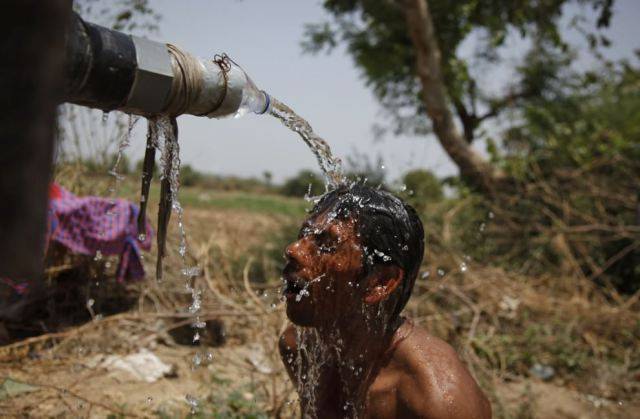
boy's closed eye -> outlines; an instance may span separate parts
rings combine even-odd
[[[329,231],[324,231],[314,235],[315,241],[321,252],[326,253],[332,253],[336,251],[338,241],[336,239]]]

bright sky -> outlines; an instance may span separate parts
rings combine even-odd
[[[456,170],[433,136],[425,138],[390,137],[381,142],[373,142],[372,125],[381,121],[384,111],[362,81],[349,56],[342,50],[316,56],[303,54],[300,45],[305,23],[320,22],[327,16],[318,0],[245,0],[241,1],[169,0],[151,0],[151,7],[163,15],[157,40],[176,44],[197,56],[206,57],[225,52],[244,68],[258,86],[284,102],[309,121],[319,135],[327,140],[338,157],[352,156],[354,149],[369,156],[373,162],[380,153],[383,157],[389,179],[393,180],[409,169],[421,167],[430,169],[441,175],[454,174]],[[182,161],[209,173],[260,177],[264,171],[271,171],[278,182],[304,168],[318,170],[312,155],[294,133],[288,130],[272,117],[249,115],[242,118],[219,120],[186,116],[179,117]],[[608,55],[612,57],[630,56],[633,49],[639,47],[640,34],[637,27],[640,16],[640,0],[617,0],[612,28],[609,34],[615,46]],[[490,80],[503,80],[509,73],[506,68],[489,75]],[[144,148],[142,141],[137,141],[131,151],[138,159]],[[471,49],[472,39],[463,48]]]

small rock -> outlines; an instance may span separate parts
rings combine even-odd
[[[530,374],[544,381],[547,381],[553,378],[555,374],[555,369],[551,366],[538,363],[535,363],[529,370]]]

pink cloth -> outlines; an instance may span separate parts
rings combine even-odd
[[[111,199],[91,196],[78,197],[55,183],[50,186],[50,196],[46,237],[47,248],[52,242],[58,243],[74,253],[86,255],[120,256],[120,260],[116,273],[116,278],[120,283],[126,279],[140,279],[144,277],[144,269],[141,257],[141,250],[150,250],[152,241],[153,231],[148,221],[145,219],[146,231],[144,237],[138,237],[137,228],[138,206],[123,199]],[[0,277],[0,280],[20,294],[27,291],[27,283]]]
[[[88,255],[96,255],[99,251],[103,256],[120,255],[120,260],[116,277],[121,283],[125,278],[136,279],[144,278],[144,270],[141,258],[141,250],[150,250],[153,232],[147,220],[146,224],[146,232],[144,237],[138,237],[137,230],[137,220],[139,209],[137,205],[123,199],[112,199],[92,196],[84,197],[78,197],[54,183],[51,187],[49,209],[49,226],[47,237],[47,242],[57,242],[74,253]]]

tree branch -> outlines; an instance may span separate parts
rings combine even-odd
[[[492,193],[495,189],[497,178],[503,176],[498,171],[474,151],[455,126],[453,116],[448,105],[448,98],[442,73],[441,60],[441,54],[435,34],[435,30],[426,0],[401,0],[404,6],[408,31],[416,52],[416,69],[422,85],[422,96],[426,111],[433,125],[434,131],[440,143],[448,154],[457,165],[463,178],[468,182],[486,193]]]
[[[468,144],[472,143],[474,139],[474,134],[475,130],[479,124],[478,117],[473,113],[469,113],[463,102],[458,98],[453,98],[452,102],[461,121],[463,126],[464,134],[465,139]]]
[[[477,116],[478,123],[490,118],[497,116],[505,107],[511,106],[516,102],[522,99],[527,99],[539,95],[540,93],[539,91],[535,91],[531,89],[515,92],[510,93],[504,97],[496,100],[492,101],[491,105],[486,113],[478,117]]]

